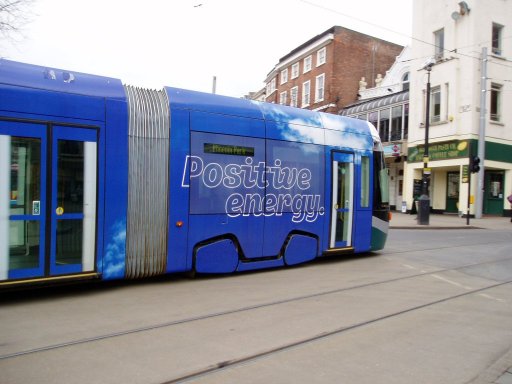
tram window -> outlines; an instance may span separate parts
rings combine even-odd
[[[387,169],[381,169],[379,172],[379,182],[380,186],[381,198],[382,203],[389,203],[389,177],[387,171]]]
[[[40,202],[40,148],[41,144],[39,139],[12,137],[11,142],[11,171],[10,194],[10,200],[11,214],[26,215],[32,214],[33,206],[33,202]]]
[[[83,210],[84,187],[83,183],[84,179],[84,142],[68,140],[58,140],[58,197],[57,199],[59,207],[62,207],[65,213],[81,213]]]
[[[82,250],[83,246],[82,242],[83,224],[82,220],[58,220],[57,223],[56,248],[56,261],[58,265],[75,264],[80,264],[82,261]]]
[[[9,270],[35,268],[39,267],[40,224],[40,221],[18,220],[14,220],[10,222],[9,233],[10,238],[9,249]]]
[[[11,137],[11,171],[10,194],[10,215],[39,215],[40,205],[40,187],[41,183],[40,168],[40,149],[41,143],[40,139]],[[38,266],[39,242],[39,222],[26,220],[11,220],[9,227],[9,269],[29,268]]]
[[[363,156],[361,159],[361,207],[369,207],[369,203],[370,187],[369,189],[370,181],[370,164],[369,157]]]

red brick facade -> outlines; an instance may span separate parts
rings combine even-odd
[[[375,86],[374,80],[379,73],[384,76],[404,47],[386,41],[341,27],[335,26],[298,47],[282,58],[266,79],[267,88],[266,97],[266,102],[280,103],[286,93],[286,105],[291,105],[291,90],[297,86],[298,96],[297,107],[334,113],[338,113],[341,108],[358,100],[359,81],[365,76],[368,88]],[[324,75],[324,86],[323,99],[317,100],[315,96],[317,87],[322,81],[317,77]],[[309,81],[310,87],[310,99],[309,103],[304,104],[304,84]],[[317,65],[318,52],[325,47],[325,63]],[[298,62],[299,67],[298,77],[292,79],[292,66]],[[305,60],[309,60],[311,56],[311,70],[304,73]],[[286,69],[288,73],[288,80],[283,82],[283,73]],[[275,80],[275,89],[271,85]]]

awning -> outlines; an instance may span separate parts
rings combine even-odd
[[[340,111],[340,115],[347,116],[356,115],[368,111],[377,109],[399,103],[404,102],[409,100],[409,91],[408,90],[400,92],[394,94],[372,99],[366,101],[358,102],[357,104],[353,104],[346,107]]]

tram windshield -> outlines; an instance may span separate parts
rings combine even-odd
[[[374,187],[374,208],[386,208],[389,203],[389,178],[384,158],[384,154],[381,142],[374,142],[374,174],[375,178]]]

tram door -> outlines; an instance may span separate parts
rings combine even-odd
[[[353,205],[354,195],[353,197],[354,185],[354,155],[349,153],[333,153],[332,166],[332,195],[330,244],[330,248],[335,248],[352,247]]]
[[[50,275],[85,272],[94,270],[96,227],[97,155],[96,129],[83,129],[54,126],[52,138],[52,169],[51,224]]]
[[[94,271],[95,264],[97,173],[97,130],[93,129],[25,122],[0,120],[0,280],[49,277],[60,275]]]

